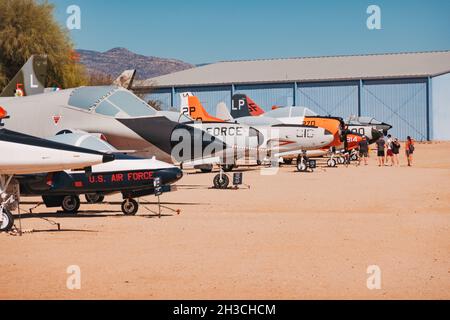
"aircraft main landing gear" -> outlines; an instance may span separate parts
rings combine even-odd
[[[8,193],[7,191],[10,184],[14,187],[15,183],[11,181],[13,181],[13,176],[0,175],[0,232],[6,232],[11,230],[14,224],[14,218],[10,210],[15,210],[17,203],[17,198],[19,200],[18,189],[12,193]]]
[[[121,207],[122,211],[125,215],[136,215],[137,211],[138,211],[139,205],[134,199],[125,199],[122,203]]]
[[[0,232],[7,231],[11,230],[14,224],[14,220],[13,216],[9,210],[5,208],[1,208],[0,225]]]
[[[327,161],[327,166],[330,167],[336,167],[337,165],[337,163],[335,159],[331,158]]]
[[[81,202],[78,196],[74,195],[70,195],[64,197],[61,205],[64,212],[64,213],[73,214],[77,214],[79,210],[81,203]]]
[[[353,161],[358,161],[359,159],[359,158],[358,154],[354,153],[352,153],[350,157],[350,160]]]

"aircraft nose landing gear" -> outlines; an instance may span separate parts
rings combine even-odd
[[[219,189],[225,189],[228,187],[229,183],[229,177],[221,172],[215,176],[213,180],[214,188]]]
[[[308,170],[312,172],[315,167],[315,162],[311,166],[310,161],[305,155],[299,155],[297,159],[297,163],[296,165],[297,171],[302,172],[307,172]]]

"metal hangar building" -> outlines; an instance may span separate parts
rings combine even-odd
[[[370,116],[393,125],[392,134],[403,140],[409,135],[418,140],[450,140],[450,51],[363,55],[296,58],[218,62],[142,81],[135,81],[133,91],[143,95],[145,100],[157,101],[165,108],[179,108],[180,102],[179,93],[189,91],[197,95],[208,112],[214,115],[217,103],[224,102],[230,107],[232,94],[245,93],[265,110],[269,110],[274,106],[306,106],[321,115],[332,115],[346,118],[351,115]]]

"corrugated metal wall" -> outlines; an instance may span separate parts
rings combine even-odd
[[[359,82],[334,82],[332,83],[298,83],[297,92],[297,105],[307,107],[321,115],[331,115],[346,118],[351,115],[358,115],[358,110],[359,98],[358,94],[359,88]]]
[[[361,92],[359,92],[360,81],[342,82],[308,83],[297,83],[296,97],[294,97],[294,83],[274,84],[236,85],[234,92],[248,95],[265,110],[269,110],[273,105],[282,106],[292,105],[295,101],[297,106],[306,106],[321,115],[332,115],[346,118],[350,115],[357,115],[360,108],[360,115],[367,116],[372,116],[379,120],[393,125],[392,134],[404,140],[408,134],[419,140],[427,140],[430,129],[427,125],[428,117],[428,79],[403,79],[399,80],[372,80],[362,81]],[[226,86],[214,86],[175,88],[174,106],[179,108],[180,102],[179,93],[189,91],[198,96],[204,107],[210,114],[215,115],[216,111],[216,105],[220,102],[224,102],[231,107],[232,85]],[[166,107],[171,106],[171,88],[158,90],[144,97],[148,100],[159,100]]]
[[[433,78],[431,87],[432,95],[432,134],[431,138],[434,140],[450,140],[450,127],[449,123],[450,117],[450,73]]]
[[[147,102],[151,100],[160,103],[161,106],[163,110],[168,110],[168,108],[172,107],[171,102],[171,89],[159,89],[147,94],[144,95],[144,100]]]
[[[416,79],[418,80],[376,81],[364,81],[362,89],[362,98],[361,115],[372,116],[393,126],[391,133],[398,138],[403,140],[409,135],[418,140],[427,140],[427,102],[428,98],[427,89],[427,79]]]
[[[235,93],[246,94],[256,103],[262,108],[267,111],[271,109],[273,105],[274,106],[292,106],[294,102],[293,92],[294,84],[269,84],[265,85],[235,85]]]
[[[213,87],[194,87],[176,88],[175,91],[176,95],[174,98],[174,103],[177,108],[180,106],[180,98],[179,93],[186,92],[191,92],[198,97],[203,106],[207,112],[214,116],[216,113],[216,108],[217,104],[221,102],[225,102],[229,107],[231,104],[231,86],[215,86]]]

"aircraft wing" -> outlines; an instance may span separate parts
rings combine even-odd
[[[27,174],[49,172],[59,171],[69,169],[83,168],[102,163],[112,161],[116,158],[113,155],[51,141],[0,128],[0,150],[9,156],[7,157],[0,157],[0,174],[12,175],[19,174]]]

